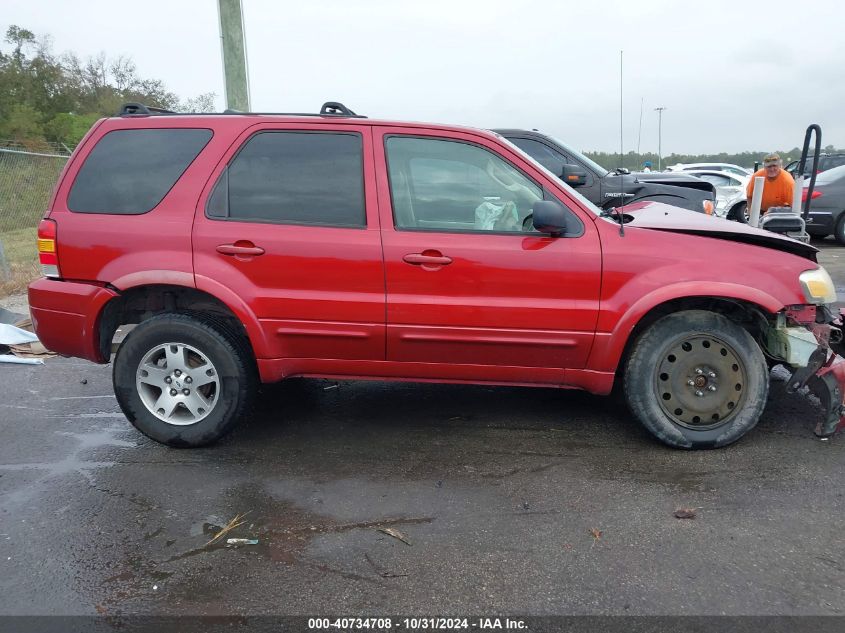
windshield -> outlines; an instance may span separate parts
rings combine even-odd
[[[580,160],[587,164],[591,169],[597,173],[599,178],[606,176],[610,172],[586,156],[581,152],[574,149],[564,143],[555,137],[549,137],[558,145],[567,152],[576,156]]]
[[[547,175],[553,182],[558,182],[567,188],[570,194],[577,198],[584,206],[598,216],[602,215],[603,211],[593,203],[574,189],[561,180],[559,176],[555,174],[545,167],[519,147],[501,135],[495,134],[499,139],[528,161]],[[608,172],[599,167],[605,175]]]

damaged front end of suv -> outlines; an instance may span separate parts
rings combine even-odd
[[[807,295],[814,300],[812,304],[789,307],[776,315],[774,323],[767,320],[762,330],[763,336],[760,342],[766,355],[774,362],[781,363],[792,371],[786,389],[790,394],[806,387],[819,398],[823,409],[823,418],[814,429],[815,434],[822,439],[830,438],[839,429],[845,427],[845,346],[843,342],[843,324],[845,320],[845,309],[841,309],[837,315],[828,307],[837,300],[832,282],[824,268],[803,273],[801,281]]]

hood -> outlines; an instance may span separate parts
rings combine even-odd
[[[797,255],[815,262],[818,249],[789,237],[736,222],[692,212],[656,202],[642,202],[624,206],[624,212],[632,218],[626,226],[655,230],[703,236],[770,248]]]
[[[675,172],[636,172],[632,174],[638,181],[659,184],[688,187],[705,191],[713,191],[714,187],[711,183],[693,175]]]

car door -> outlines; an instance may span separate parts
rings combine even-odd
[[[471,379],[494,375],[503,380],[525,380],[524,368],[555,368],[544,376],[551,382],[563,381],[563,369],[584,367],[595,332],[601,280],[601,252],[594,222],[572,211],[572,231],[565,237],[554,237],[534,231],[529,217],[533,201],[552,196],[544,186],[543,173],[507,147],[470,133],[383,128],[374,129],[387,290],[387,359],[392,361],[449,364],[451,377]],[[496,374],[484,374],[483,367],[506,368]]]
[[[259,320],[272,358],[294,358],[384,360],[384,276],[372,159],[371,132],[367,126],[327,123],[262,123],[245,131],[226,154],[201,195],[193,229],[194,266],[197,286],[220,296],[228,292],[242,299]]]

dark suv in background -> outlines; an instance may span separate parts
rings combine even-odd
[[[827,171],[833,168],[845,165],[845,153],[820,153],[817,170],[818,174]],[[796,176],[798,170],[799,160],[795,160],[787,164],[785,168],[791,175]],[[813,156],[808,156],[805,164],[804,173],[805,178],[810,176],[813,162]]]
[[[655,201],[703,213],[713,214],[715,206],[715,189],[712,184],[694,176],[673,172],[653,172],[632,173],[624,169],[610,172],[580,152],[549,136],[534,130],[508,129],[493,130],[517,146],[596,205],[606,209],[642,200]]]

